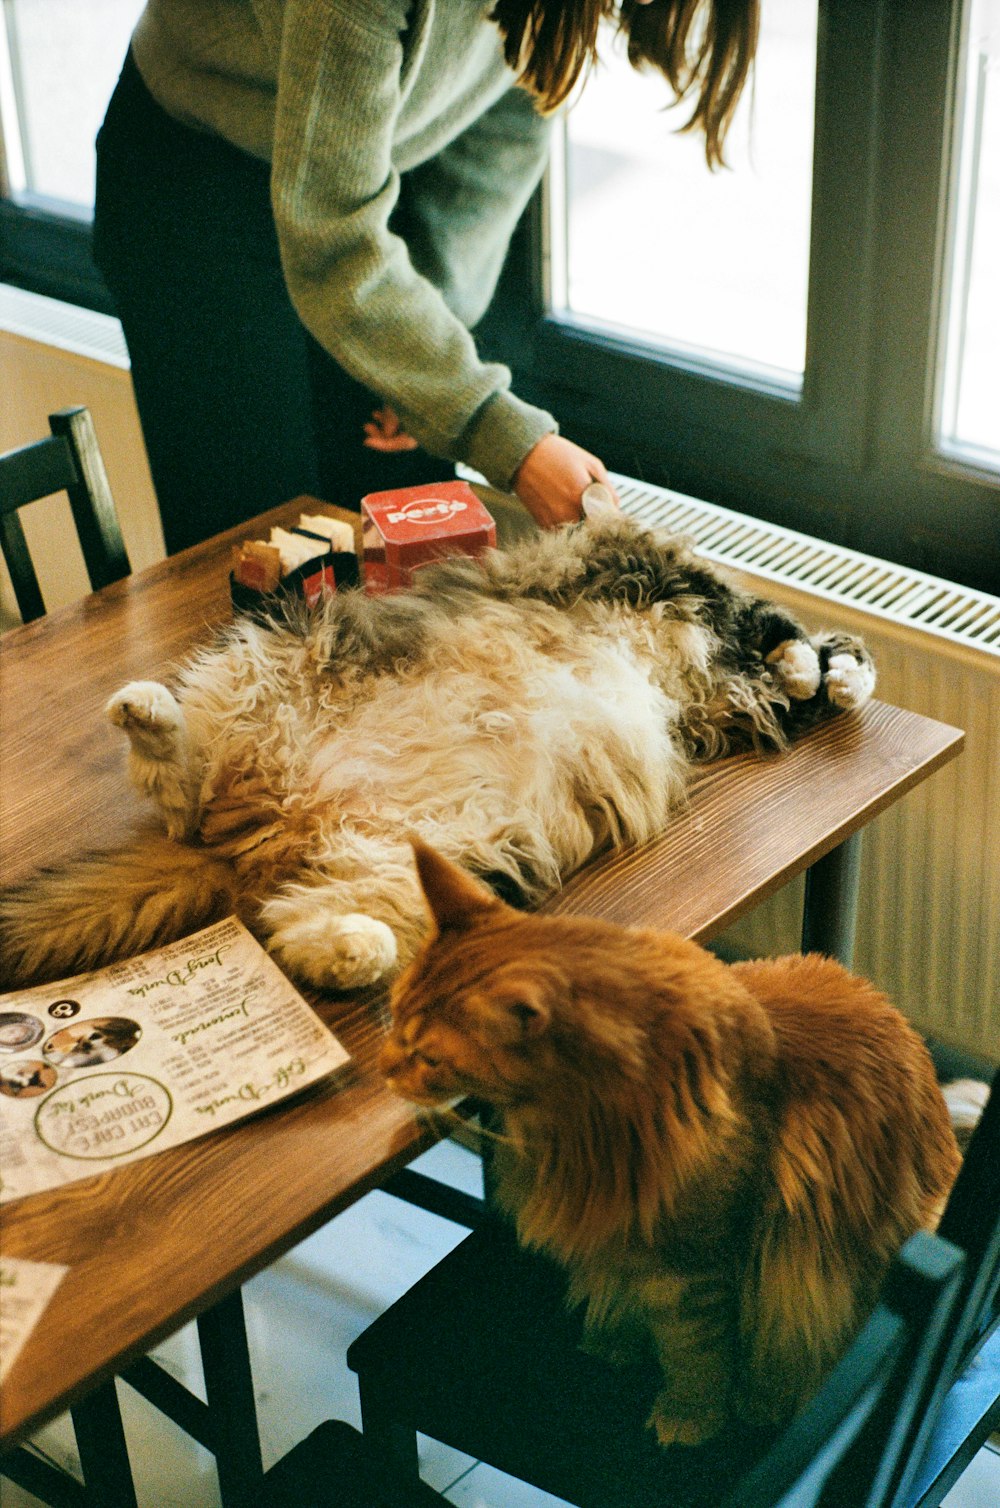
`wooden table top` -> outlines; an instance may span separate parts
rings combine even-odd
[[[434,1134],[381,1085],[373,1066],[381,1031],[377,1000],[309,997],[353,1056],[348,1071],[263,1115],[122,1168],[18,1201],[2,1210],[4,1255],[66,1264],[70,1269],[6,1380],[0,1424],[0,1449],[8,1448],[261,1269],[430,1145]],[[161,678],[213,626],[229,618],[228,573],[230,544],[293,520],[312,499],[300,499],[4,636],[0,644],[0,883],[87,848],[114,845],[142,809],[125,782],[123,739],[101,714],[107,697],[129,679]],[[707,940],[959,752],[963,734],[929,719],[875,702],[858,714],[819,727],[783,756],[740,755],[702,768],[693,781],[689,804],[660,839],[635,851],[605,856],[574,877],[545,909],[598,915],[625,924],[658,926]]]

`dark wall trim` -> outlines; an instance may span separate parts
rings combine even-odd
[[[91,220],[75,206],[34,198],[14,199],[0,199],[0,280],[19,287],[105,313],[115,313],[110,297],[91,258]]]

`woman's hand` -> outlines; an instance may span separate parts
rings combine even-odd
[[[384,452],[410,451],[418,448],[418,442],[402,429],[398,414],[386,403],[380,408],[373,410],[371,419],[364,424],[365,439],[362,443],[368,448]]]
[[[523,460],[514,480],[514,492],[541,528],[548,529],[579,520],[582,512],[582,494],[589,484],[596,480],[608,487],[617,504],[617,497],[609,481],[605,466],[598,458],[561,436],[550,434],[538,442]]]

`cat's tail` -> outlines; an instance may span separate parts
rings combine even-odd
[[[5,987],[45,982],[106,964],[179,938],[236,910],[237,880],[230,865],[204,850],[171,840],[159,832],[142,834],[117,851],[88,853],[60,868],[45,868],[0,895],[0,969]]]

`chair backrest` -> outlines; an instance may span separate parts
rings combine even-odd
[[[814,1399],[743,1480],[724,1508],[883,1508],[892,1489],[898,1455],[905,1447],[911,1421],[923,1395],[924,1385],[958,1296],[965,1261],[960,1251],[942,1238],[919,1232],[906,1243],[890,1269],[879,1304]]]
[[[899,1459],[890,1503],[895,1506],[909,1501],[911,1487],[922,1464],[944,1396],[1000,1323],[1000,1069],[992,1080],[991,1092],[971,1139],[938,1230],[938,1235],[963,1252],[965,1263],[957,1301],[925,1385],[924,1393]]]
[[[27,622],[44,614],[45,608],[17,511],[27,504],[60,491],[67,492],[91,586],[96,590],[129,574],[130,566],[90,413],[86,408],[77,406],[50,415],[51,436],[0,455],[0,540],[23,621]]]
[[[994,1076],[989,1097],[969,1145],[937,1233],[961,1249],[967,1258],[955,1331],[956,1353],[959,1364],[965,1366],[1000,1322],[1000,1068]]]

